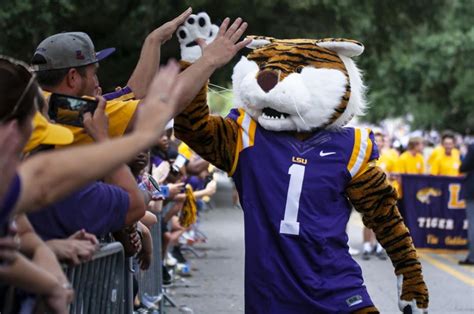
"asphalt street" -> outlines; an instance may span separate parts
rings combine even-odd
[[[202,217],[201,228],[208,236],[208,242],[194,246],[200,258],[188,253],[188,259],[191,263],[192,277],[177,281],[175,287],[168,289],[168,293],[177,304],[178,308],[166,307],[164,313],[243,313],[244,304],[243,297],[244,246],[243,241],[243,217],[240,209],[218,208],[205,213]],[[453,314],[458,313],[474,313],[474,267],[462,267],[457,265],[457,260],[463,257],[465,253],[449,254],[444,254],[420,251],[424,274],[430,293],[430,304],[429,313]],[[367,261],[362,260],[360,256],[354,257],[362,267],[366,285],[373,301],[382,313],[399,313],[397,303],[396,279],[393,273],[393,268],[389,260],[383,261],[373,257]],[[362,223],[358,214],[353,214],[348,227],[349,242],[352,247],[362,249]]]

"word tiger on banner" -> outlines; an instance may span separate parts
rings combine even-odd
[[[421,248],[452,249],[450,250],[467,249],[467,222],[465,209],[466,207],[462,182],[464,178],[437,176],[411,175],[402,175],[402,185],[403,197],[401,200],[400,209],[406,224],[409,229],[416,247]]]

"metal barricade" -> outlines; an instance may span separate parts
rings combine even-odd
[[[139,289],[139,297],[143,305],[149,308],[156,308],[163,309],[162,303],[163,299],[162,288],[162,258],[161,254],[162,248],[161,221],[161,214],[156,214],[158,222],[151,227],[150,231],[153,243],[153,257],[149,269],[145,271],[140,270],[137,274],[137,277]]]
[[[124,270],[126,270],[124,253],[122,245],[116,241],[102,246],[98,252],[96,252],[92,260],[86,263],[70,268],[66,268],[65,272],[73,287],[75,292],[75,298],[70,308],[70,314],[83,313],[126,313],[125,307],[125,303],[126,298],[131,299],[132,292],[125,286],[125,281]]]

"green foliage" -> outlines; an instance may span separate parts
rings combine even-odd
[[[241,16],[249,23],[248,34],[257,34],[285,38],[305,38],[342,37],[357,39],[365,44],[366,50],[357,61],[365,76],[365,80],[369,88],[368,96],[371,106],[365,119],[376,123],[388,117],[411,115],[413,127],[428,129],[433,128],[441,129],[448,128],[463,132],[474,132],[474,67],[473,61],[474,45],[474,3],[470,0],[422,0],[412,1],[378,0],[220,0],[168,1],[146,0],[89,1],[81,0],[0,0],[0,52],[28,61],[40,41],[47,36],[62,31],[84,31],[90,34],[98,49],[113,46],[118,49],[114,56],[101,63],[101,83],[105,91],[124,84],[136,64],[144,38],[151,30],[180,13],[189,5],[193,6],[195,12],[206,10],[214,21],[222,20],[226,16],[234,17]],[[216,73],[211,81],[224,86],[229,84],[232,68],[239,56],[230,64]],[[162,59],[179,58],[179,47],[174,39],[163,47]],[[230,102],[220,94],[212,96],[212,100],[218,102],[216,111],[226,110]]]

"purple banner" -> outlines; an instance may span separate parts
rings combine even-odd
[[[414,243],[417,248],[429,248],[458,250],[467,248],[467,223],[465,209],[465,203],[463,186],[462,182],[464,178],[437,176],[413,175],[402,175],[402,185],[403,195],[400,206],[400,210],[413,239]]]

